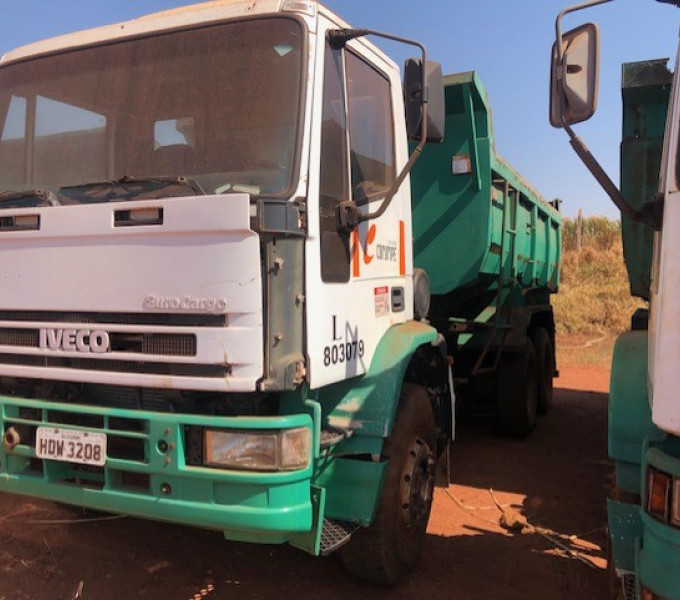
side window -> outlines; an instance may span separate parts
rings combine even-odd
[[[26,129],[27,101],[24,97],[12,96],[9,103],[0,141],[0,175],[5,182],[10,182],[15,185],[20,185],[24,183],[26,178]]]
[[[348,282],[350,274],[350,256],[348,236],[337,233],[336,208],[339,203],[349,199],[349,179],[347,159],[347,122],[344,97],[343,56],[341,51],[332,49],[327,44],[325,56],[325,67],[323,99],[323,118],[321,138],[320,177],[320,231],[321,253],[321,273],[323,282]]]
[[[386,192],[395,179],[394,137],[390,84],[385,76],[351,52],[346,52],[348,106],[350,141],[351,179],[353,198],[357,201],[378,197]]]

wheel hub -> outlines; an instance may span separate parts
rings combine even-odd
[[[418,437],[414,442],[409,451],[408,459],[402,472],[400,491],[401,518],[403,525],[407,528],[417,525],[426,525],[432,498],[434,483],[434,471],[435,465],[434,456],[428,445]]]

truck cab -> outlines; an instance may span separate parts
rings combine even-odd
[[[380,544],[400,549],[387,563],[359,555],[364,542],[349,544],[343,555],[351,571],[377,582],[392,583],[415,563],[426,532],[437,456],[444,455],[452,432],[452,399],[443,341],[433,326],[413,320],[413,274],[407,128],[400,69],[362,35],[333,40],[331,32],[349,32],[349,25],[314,0],[217,0],[40,42],[8,53],[0,64],[0,247],[3,284],[0,297],[0,490],[221,531],[231,540],[292,544],[315,554],[332,552],[366,527]],[[355,212],[356,227],[338,226],[338,206],[344,202]],[[407,371],[416,353],[428,368]],[[422,89],[414,102],[423,107],[428,94]],[[426,117],[413,110],[415,131]],[[416,86],[426,81],[415,66]]]
[[[435,480],[447,486],[457,390],[499,406],[500,423],[510,435],[529,436],[539,413],[549,410],[555,373],[553,316],[549,298],[559,285],[561,221],[558,211],[496,154],[489,101],[475,73],[443,76],[420,42],[351,26],[314,0],[217,0],[40,42],[8,53],[0,63],[0,429],[0,491],[35,496],[102,510],[217,530],[230,540],[290,544],[316,555],[339,551],[349,572],[377,584],[394,584],[414,567],[424,545]],[[378,36],[416,47],[420,57],[407,60],[403,73],[367,36]]]

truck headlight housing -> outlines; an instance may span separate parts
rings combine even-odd
[[[663,472],[649,467],[647,477],[647,489],[646,508],[648,513],[659,520],[669,522],[669,515],[672,486],[673,481],[671,476]]]
[[[650,515],[663,522],[668,523],[676,527],[680,527],[680,477],[671,475],[657,469],[650,467],[647,472],[646,496],[644,505],[645,509]]]
[[[307,428],[295,428],[297,429],[256,431],[240,430],[206,429],[204,433],[204,462],[205,466],[231,469],[265,471],[287,471],[304,469],[309,465],[311,453],[311,431]]]

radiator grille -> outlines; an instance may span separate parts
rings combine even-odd
[[[142,341],[141,351],[143,354],[158,355],[183,356],[196,356],[196,336],[192,335],[154,334],[152,335],[145,335]]]
[[[111,350],[117,352],[164,356],[197,356],[197,345],[196,336],[192,334],[177,334],[135,333],[111,332],[109,336],[111,344]],[[39,344],[39,329],[0,328],[0,345],[19,347],[37,348]]]
[[[227,365],[195,364],[184,364],[111,360],[58,357],[50,357],[22,355],[0,354],[0,364],[50,368],[68,368],[84,370],[93,370],[105,372],[135,373],[174,376],[221,378],[227,377],[231,371],[231,367]]]
[[[28,329],[0,328],[0,345],[23,347],[38,347],[39,341],[39,335],[38,330]]]

